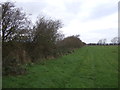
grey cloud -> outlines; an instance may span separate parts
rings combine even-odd
[[[30,14],[30,17],[33,23],[35,23],[38,16],[43,14],[42,11],[47,5],[45,2],[41,1],[42,2],[19,2],[15,3],[17,7],[22,8],[24,12],[27,12],[27,15]]]
[[[22,2],[24,3],[20,2],[18,3],[16,3],[16,5],[23,8],[23,10],[27,10],[30,14],[37,14],[42,13],[40,12],[44,9],[43,8],[47,6],[44,2],[36,2],[38,3],[34,2]]]
[[[100,29],[96,30],[90,32],[92,33],[96,33],[96,35],[99,34],[103,35],[107,37],[116,36],[114,35],[118,36],[118,29],[116,28],[108,28],[110,29],[107,29],[99,30]]]
[[[104,5],[100,5],[95,8],[92,12],[89,18],[94,19],[101,18],[108,15],[112,14],[118,11],[117,8],[118,10],[117,5],[118,4],[102,4]]]
[[[82,3],[77,1],[78,2],[64,2],[65,8],[65,12],[61,11],[61,9],[59,8],[54,7],[56,6],[52,6],[47,3],[43,0],[39,1],[41,2],[33,2],[35,1],[31,2],[18,2],[15,4],[19,7],[22,7],[24,11],[28,13],[28,14],[32,14],[31,17],[32,15],[32,19],[36,19],[37,16],[43,14],[47,15],[45,16],[56,17],[61,17],[61,20],[62,18],[65,24],[68,23],[69,23],[70,20],[74,18],[76,14],[80,12],[81,8],[80,7]],[[48,10],[45,12],[43,12],[43,10]],[[33,22],[36,20],[32,20]]]
[[[81,8],[82,7],[80,7],[82,3],[80,2],[74,2],[70,3],[67,3],[65,4],[67,12],[77,14],[79,11],[80,13]]]

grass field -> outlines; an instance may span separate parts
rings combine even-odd
[[[19,76],[11,76],[3,77],[3,88],[117,88],[118,86],[118,51],[117,46],[86,46],[84,47],[79,49],[74,52],[74,53],[60,57],[56,59],[50,60],[48,60],[41,64],[35,64],[32,66],[27,68],[29,69],[28,74],[23,75]]]

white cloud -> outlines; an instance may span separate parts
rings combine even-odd
[[[82,40],[86,42],[90,42],[89,40],[91,40],[91,42],[94,42],[98,41],[99,38],[108,38],[109,40],[107,41],[111,41],[110,40],[110,37],[114,38],[113,37],[117,36],[118,28],[118,19],[117,21],[118,17],[118,13],[116,12],[117,13],[113,13],[113,14],[99,19],[91,20],[89,22],[89,20],[85,22],[80,21],[77,17],[68,24],[70,25],[68,25],[62,29],[63,33],[67,34],[65,35],[80,34],[82,39]],[[105,31],[106,29],[107,31],[107,32]]]

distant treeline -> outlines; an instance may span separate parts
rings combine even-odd
[[[120,43],[107,43],[103,44],[93,43],[89,43],[85,45],[107,45],[105,46],[112,45],[120,45]]]
[[[26,72],[26,70],[27,69],[23,68],[24,64],[29,65],[31,65],[31,63],[36,63],[42,61],[42,60],[51,59],[67,54],[71,53],[75,50],[73,49],[79,48],[85,45],[85,43],[80,40],[79,35],[73,35],[68,37],[64,37],[64,34],[60,33],[59,30],[63,25],[61,21],[59,20],[54,20],[50,18],[46,18],[45,16],[39,16],[39,18],[37,20],[35,25],[32,25],[31,21],[29,20],[27,15],[21,11],[21,9],[15,7],[14,3],[8,2],[4,2],[6,3],[1,3],[2,9],[2,19],[0,20],[1,24],[0,25],[2,28],[2,53],[3,75],[16,74],[22,74]]]

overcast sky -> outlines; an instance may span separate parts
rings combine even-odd
[[[48,17],[52,17],[54,19],[60,19],[63,23],[64,25],[62,29],[60,29],[65,36],[67,36],[79,34],[81,40],[87,43],[94,42],[98,42],[99,39],[103,39],[106,38],[108,43],[114,37],[118,36],[118,1],[120,0],[0,0],[3,1],[11,1],[16,2],[15,4],[16,6],[21,8],[22,7],[24,11],[28,14],[32,14],[30,17],[33,23],[35,23],[36,20],[38,15],[44,15]]]

